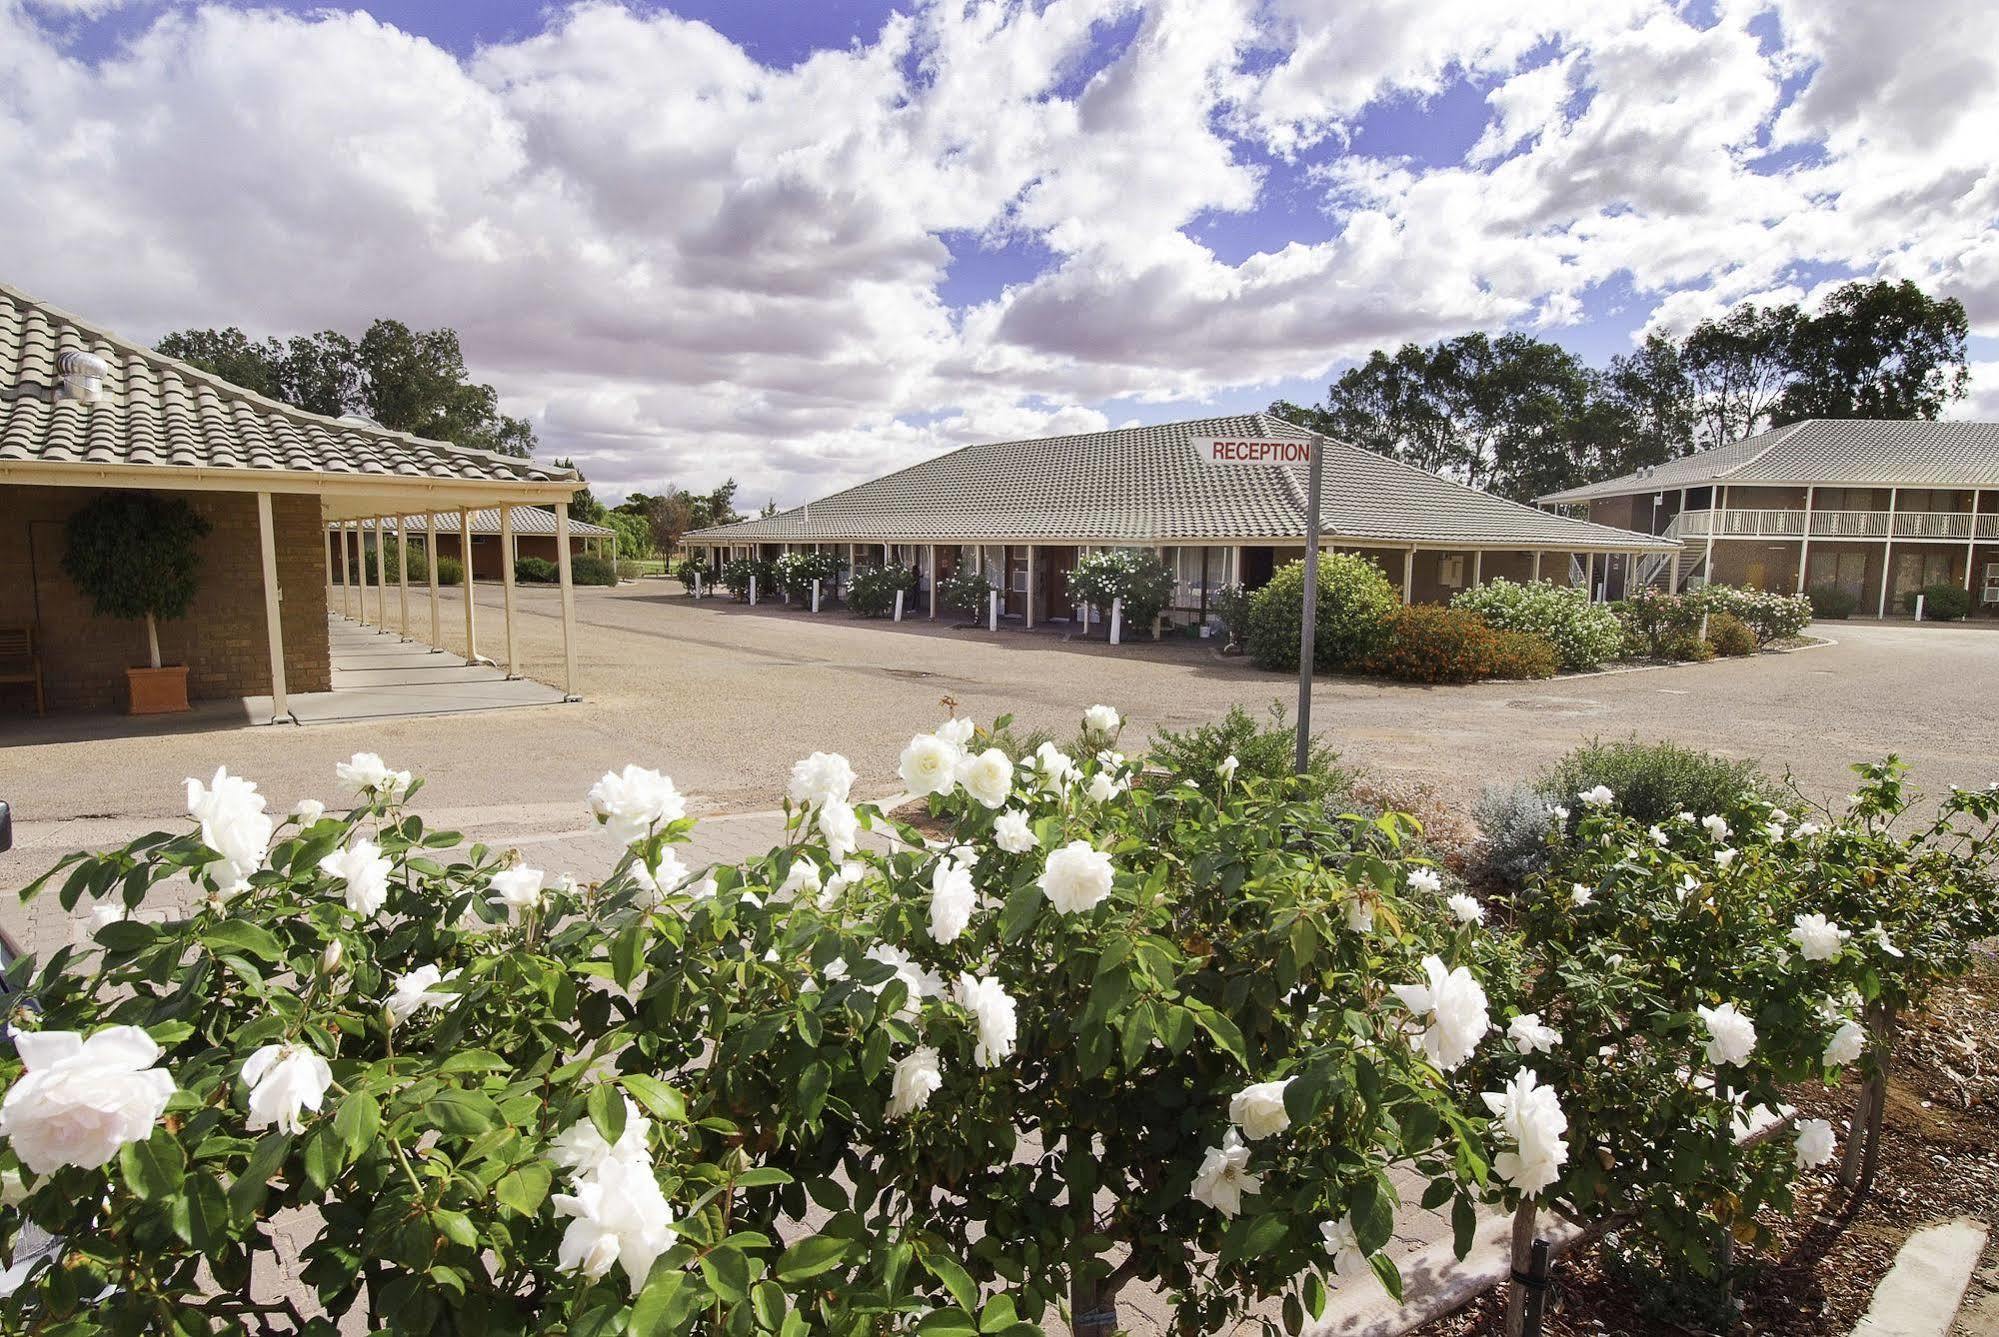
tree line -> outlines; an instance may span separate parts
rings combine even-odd
[[[1337,379],[1320,405],[1273,402],[1270,413],[1424,469],[1519,500],[1623,474],[1806,418],[1933,419],[1966,393],[1968,320],[1958,299],[1932,297],[1907,281],[1851,281],[1832,292],[1817,309],[1745,303],[1675,339],[1655,332],[1635,350],[1597,369],[1558,344],[1521,333],[1469,333],[1426,346],[1408,343],[1392,353],[1380,349]]]

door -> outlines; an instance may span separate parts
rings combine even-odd
[[[1036,549],[1035,592],[1037,621],[1073,620],[1074,612],[1068,601],[1067,578],[1075,566],[1076,548],[1067,546],[1044,546]]]

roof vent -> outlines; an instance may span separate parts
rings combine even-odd
[[[105,359],[93,353],[80,350],[69,350],[58,355],[57,364],[61,385],[59,397],[93,404],[101,398],[103,389],[103,378],[110,373],[110,365]]]
[[[370,416],[356,412],[348,412],[340,415],[336,421],[380,429],[383,425]]]

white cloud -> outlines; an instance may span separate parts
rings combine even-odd
[[[774,70],[702,23],[595,1],[551,12],[542,32],[485,46],[465,60],[359,13],[290,14],[190,4],[152,16],[130,44],[91,64],[77,58],[53,0],[0,0],[0,174],[20,185],[0,217],[7,280],[143,338],[185,325],[236,324],[257,332],[359,327],[378,314],[457,327],[476,370],[538,424],[548,454],[574,454],[605,492],[737,475],[747,496],[794,500],[971,439],[1103,426],[1105,400],[1190,401],[1326,371],[1373,346],[1508,323],[1562,332],[1598,285],[1622,278],[1658,325],[1675,328],[1745,297],[1791,294],[1840,271],[1908,276],[1964,298],[1981,333],[1999,333],[1999,173],[1982,141],[1999,116],[1999,23],[1980,0],[1897,7],[1861,0],[1728,0],[1705,27],[1665,0],[1317,4],[1314,0],[1052,0],[1044,5],[919,3],[868,40]],[[1486,117],[1461,162],[1368,157],[1344,147],[1364,117],[1431,99],[1469,77],[1485,89]],[[1045,248],[1046,266],[963,311],[942,300],[952,250],[1026,242]],[[1232,226],[1302,188],[1324,201],[1326,227],[1246,256],[1216,248]]]

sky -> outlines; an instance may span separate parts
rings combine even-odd
[[[384,0],[362,7],[141,0],[0,0],[0,281],[148,343],[172,328],[236,325],[255,335],[362,329],[376,316],[458,329],[472,371],[537,428],[543,457],[573,456],[602,498],[738,479],[741,501],[793,504],[962,444],[1254,410],[1277,398],[1317,401],[1331,378],[1376,347],[1509,328],[1556,340],[1599,365],[1654,329],[1675,332],[1744,300],[1812,301],[1849,277],[1908,278],[1963,301],[1972,319],[1973,396],[1955,414],[1999,419],[1999,7],[1987,0],[903,0],[685,0],[657,3]]]

